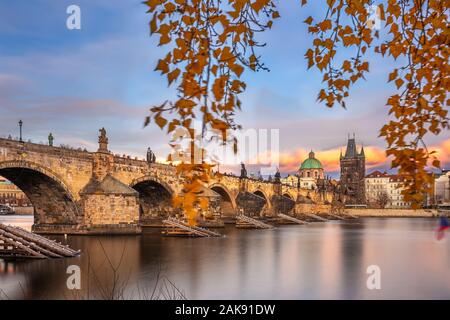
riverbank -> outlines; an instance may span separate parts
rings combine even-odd
[[[363,217],[407,217],[411,218],[416,217],[432,217],[437,215],[437,211],[429,209],[420,209],[416,210],[410,209],[346,209],[346,212],[352,215]]]
[[[26,207],[13,207],[14,211],[14,214],[19,215],[34,215],[34,207],[30,206]]]

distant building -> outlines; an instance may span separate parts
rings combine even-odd
[[[281,179],[281,183],[284,185],[285,185],[293,187],[297,187],[298,183],[298,177],[299,176],[290,174],[286,177]]]
[[[411,203],[405,201],[402,192],[404,188],[404,178],[399,175],[395,175],[387,174],[386,172],[374,171],[365,177],[365,195],[367,204],[371,207],[378,207],[398,209],[403,208],[411,208]]]
[[[307,159],[303,161],[299,169],[300,187],[307,189],[316,189],[319,181],[323,181],[325,179],[323,166],[319,160],[315,158],[315,153],[311,150]]]
[[[450,170],[443,170],[441,174],[436,174],[434,184],[434,191],[435,203],[438,204],[446,204],[450,203]]]
[[[24,193],[12,183],[4,178],[0,176],[0,204],[7,204],[13,206],[31,206],[30,202]]]
[[[346,204],[361,205],[365,204],[365,185],[364,181],[365,175],[365,155],[363,146],[358,154],[354,136],[348,139],[346,151],[344,157],[341,152],[340,159],[340,166],[341,170],[340,175],[340,184],[341,192],[348,197],[346,197]]]
[[[375,171],[365,177],[365,192],[366,202],[368,205],[373,207],[378,206],[380,201],[383,196],[388,194],[389,175],[385,172]]]

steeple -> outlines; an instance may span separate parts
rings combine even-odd
[[[361,149],[361,151],[359,155],[361,157],[365,157],[364,147],[362,144]]]
[[[355,136],[353,133],[353,138],[350,138],[350,134],[349,136],[347,144],[347,146],[345,154],[345,158],[355,158],[358,154],[356,148]]]

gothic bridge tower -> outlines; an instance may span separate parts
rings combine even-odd
[[[361,205],[365,204],[365,186],[364,182],[365,174],[365,155],[363,146],[358,154],[357,150],[355,136],[353,133],[353,138],[348,138],[347,146],[344,157],[341,152],[340,159],[340,177],[341,191],[344,195],[346,199],[346,204]]]

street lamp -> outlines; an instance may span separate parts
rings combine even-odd
[[[19,120],[20,135],[20,140],[18,141],[23,142],[22,135],[22,129],[23,121],[21,120]]]

